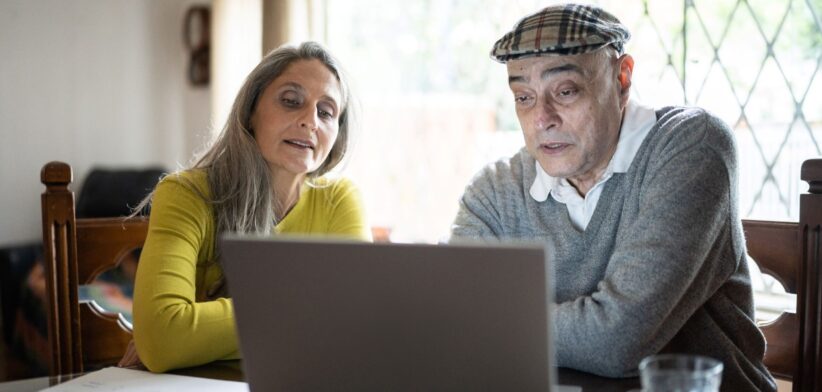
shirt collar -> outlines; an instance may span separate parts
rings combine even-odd
[[[654,109],[643,105],[635,100],[629,99],[621,127],[616,149],[602,178],[608,178],[614,173],[622,173],[627,172],[639,148],[647,135],[656,122],[656,114]],[[535,160],[536,176],[529,193],[535,201],[542,202],[546,200],[552,189],[560,187],[563,179],[550,176],[544,171],[539,162]]]

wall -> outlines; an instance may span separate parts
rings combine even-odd
[[[189,5],[205,1],[185,0],[5,0],[0,3],[0,135],[3,141],[0,145],[0,246],[41,239],[39,171],[43,164],[52,160],[66,161],[74,167],[75,192],[92,166],[120,167],[162,165],[172,169],[186,163],[210,131],[210,88],[191,87],[186,80],[187,54],[181,38],[183,17]]]

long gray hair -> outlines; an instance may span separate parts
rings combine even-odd
[[[284,72],[289,65],[300,60],[318,60],[328,67],[340,83],[342,97],[338,136],[328,156],[318,169],[308,174],[308,179],[315,179],[333,169],[344,157],[348,148],[351,117],[350,104],[351,100],[349,87],[335,58],[320,45],[314,42],[305,42],[297,47],[283,46],[274,50],[264,57],[254,70],[248,75],[235,100],[225,126],[213,145],[199,158],[192,168],[206,169],[216,226],[216,233],[231,232],[269,234],[276,224],[270,169],[255,140],[251,120],[259,99],[266,87]]]
[[[223,129],[211,145],[202,154],[191,169],[205,169],[210,196],[206,195],[193,184],[189,184],[192,189],[212,205],[216,226],[216,234],[227,232],[269,234],[277,223],[277,218],[274,213],[275,201],[270,169],[255,140],[251,119],[261,95],[267,86],[284,72],[289,65],[300,60],[319,60],[332,72],[340,84],[342,100],[337,138],[328,156],[318,168],[307,176],[310,181],[330,171],[342,161],[349,147],[349,139],[353,117],[349,86],[337,60],[320,44],[313,42],[305,42],[297,46],[282,46],[268,53],[248,76],[238,93]]]

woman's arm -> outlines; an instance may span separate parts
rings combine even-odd
[[[213,220],[211,211],[201,197],[182,183],[179,178],[168,177],[159,184],[154,194],[148,235],[139,263],[135,287],[134,310],[134,337],[137,350],[141,360],[150,371],[163,372],[171,369],[198,365],[221,359],[237,358],[239,354],[231,301],[225,298],[204,302],[196,302],[198,283],[207,285],[219,276],[215,268],[197,270],[198,261],[205,255],[210,261],[214,242]]]
[[[372,237],[365,210],[361,194],[352,181],[345,179],[340,179],[333,186],[331,199],[332,199],[328,226],[329,234],[339,235],[350,238],[366,241],[372,241]]]

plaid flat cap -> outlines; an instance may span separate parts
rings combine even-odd
[[[563,4],[548,7],[519,21],[512,30],[496,42],[490,54],[492,59],[504,63],[510,60],[525,57],[548,55],[574,55],[593,51],[608,45],[612,46],[622,55],[624,48],[624,43],[630,39],[630,32],[615,16],[595,6],[575,4]]]

